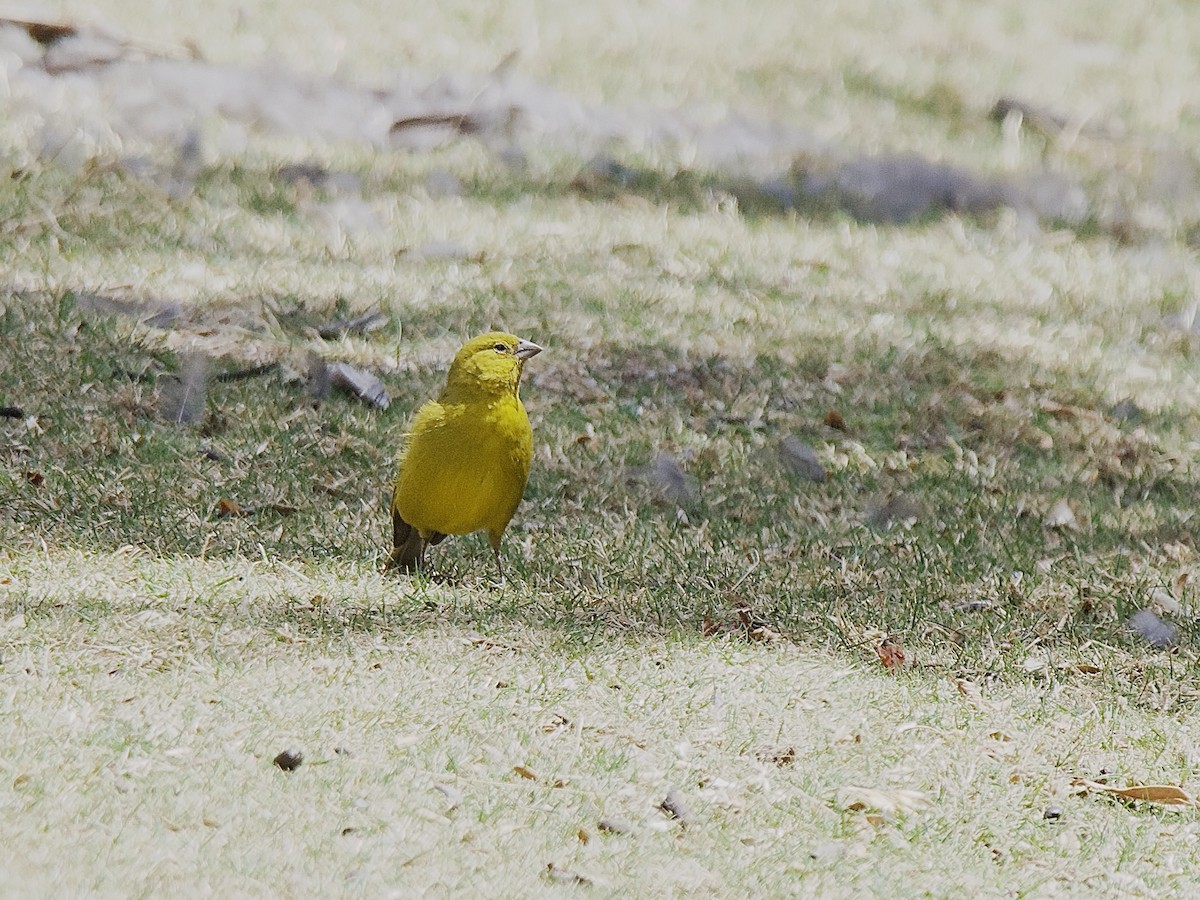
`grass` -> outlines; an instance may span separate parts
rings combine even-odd
[[[304,191],[273,176],[288,153],[258,150],[208,166],[191,196],[176,200],[100,161],[77,171],[33,163],[0,185],[0,403],[24,410],[0,423],[0,834],[19,851],[4,890],[40,894],[559,894],[590,883],[607,894],[1119,895],[1181,892],[1197,879],[1195,812],[1123,805],[1072,791],[1073,777],[1195,786],[1196,336],[1168,321],[1189,307],[1196,262],[1169,221],[1144,245],[1088,232],[1032,232],[1012,215],[876,228],[839,216],[741,215],[707,177],[651,164],[638,184],[599,193],[571,187],[581,162],[535,147],[525,174],[502,168],[480,146],[462,144],[422,156],[317,148],[318,158],[359,178],[363,192]],[[466,335],[501,324],[544,345],[523,387],[538,446],[527,497],[504,543],[508,584],[493,586],[486,543],[474,536],[434,548],[435,579],[383,577],[386,490],[406,416],[439,387],[448,357]],[[943,56],[941,73],[916,66],[910,45],[864,64],[870,5],[862,3],[813,57],[781,49],[802,23],[781,25],[754,68],[719,70],[705,53],[729,11],[708,10],[684,47],[705,95],[753,104],[784,96],[808,117],[835,108],[873,141],[881,103],[898,121],[896,150],[936,146],[998,169],[1002,138],[969,119],[1003,66],[955,47],[987,31],[971,13],[944,16],[926,38]],[[653,84],[679,60],[638,52],[638,67],[618,66],[547,40],[528,71],[620,101],[637,78]],[[339,394],[314,405],[303,383],[310,350],[379,372],[395,399],[385,413]],[[202,421],[181,428],[162,419],[162,397],[195,351],[211,355],[213,374],[274,361],[262,377],[210,382]],[[1159,590],[1177,602],[1178,647],[1155,651],[1124,626]],[[1151,90],[1169,71],[1126,84],[1113,106],[1146,131],[1167,120],[1175,95]],[[389,324],[370,334],[321,340],[319,323],[378,307]],[[441,25],[466,47],[514,26],[507,12],[488,24],[447,11]],[[828,477],[815,483],[792,471],[779,447],[792,436],[812,446]],[[1030,65],[1049,66],[1028,7],[1010,5],[1004,40],[1035,36]],[[1103,32],[1058,37],[1129,46],[1131,27],[1111,16]],[[682,469],[682,492],[647,473],[662,452]],[[459,178],[463,196],[434,196],[422,186],[439,170]],[[890,672],[875,653],[885,637],[901,644],[910,664]],[[673,787],[689,810],[683,825],[656,808]],[[645,47],[680,32],[660,10]],[[168,40],[172,23],[148,15],[146,39]],[[291,774],[271,764],[289,746],[305,757]],[[794,85],[798,65],[819,75],[812,96]],[[416,63],[436,67],[446,44],[428,43]],[[358,65],[382,64],[370,33]],[[1075,525],[1046,524],[1065,499]],[[164,328],[147,319],[165,308],[179,316]],[[1063,102],[1084,103],[1072,74]],[[255,512],[222,516],[222,500]]]

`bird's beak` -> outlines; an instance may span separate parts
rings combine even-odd
[[[530,341],[521,339],[518,344],[515,352],[515,356],[522,361],[526,360],[542,352],[544,348]]]

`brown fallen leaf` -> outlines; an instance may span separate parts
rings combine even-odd
[[[711,637],[720,633],[727,633],[732,630],[727,624],[721,623],[710,617],[705,617],[702,621],[701,632],[703,637]]]
[[[462,134],[475,134],[483,130],[484,124],[480,118],[465,112],[435,113],[408,117],[394,121],[389,130],[392,136],[408,129],[431,128],[446,128]]]
[[[217,501],[216,508],[216,513],[218,517],[236,517],[244,515],[242,508],[236,501],[230,498],[221,498]]]
[[[0,25],[22,29],[35,41],[43,46],[47,46],[64,38],[75,36],[79,31],[76,25],[66,22],[58,22],[42,20],[35,20],[5,16],[0,18]]]
[[[465,644],[490,650],[509,651],[515,652],[518,649],[512,645],[497,641],[486,636],[477,634],[468,636],[462,639]]]
[[[1183,806],[1200,807],[1200,801],[1192,794],[1177,785],[1134,785],[1123,788],[1114,787],[1087,779],[1076,778],[1071,781],[1072,786],[1080,789],[1077,793],[1084,794],[1101,793],[1123,800],[1146,802],[1167,806]]]
[[[827,427],[844,432],[848,431],[846,422],[841,413],[836,410],[829,410],[824,419],[824,423]]]
[[[780,767],[789,767],[793,765],[797,757],[795,746],[788,746],[788,747],[771,751],[763,751],[756,754],[756,757],[763,762],[768,762]]]
[[[299,768],[303,761],[303,754],[298,749],[290,748],[279,753],[273,760],[274,765],[286,772],[290,772]]]
[[[526,780],[536,781],[539,779],[534,772],[528,768],[522,765],[513,766],[513,772]]]
[[[572,721],[560,714],[556,713],[547,720],[541,724],[541,730],[547,734],[554,734],[565,730],[569,730],[572,726]]]
[[[885,669],[894,670],[903,667],[906,663],[906,656],[903,647],[896,641],[890,637],[885,639],[874,649],[877,655]]]
[[[747,635],[751,640],[772,643],[782,641],[784,636],[770,628],[766,623],[756,616],[750,608],[744,606],[738,608],[736,612],[742,625],[745,629]]]
[[[764,625],[759,625],[748,629],[747,634],[751,640],[767,643],[776,643],[784,640],[784,636],[780,633]]]

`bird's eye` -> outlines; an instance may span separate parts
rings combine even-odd
[[[494,348],[497,352],[506,353],[510,350],[507,345],[503,343],[495,343]]]

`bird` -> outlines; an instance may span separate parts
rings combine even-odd
[[[426,547],[440,543],[447,535],[462,535],[486,529],[500,580],[504,579],[500,553],[501,539],[524,494],[533,454],[532,427],[518,391],[525,362],[544,350],[540,345],[505,332],[494,331],[471,339],[458,350],[450,366],[445,386],[436,399],[423,404],[412,419],[392,492],[393,548],[386,568],[410,572],[423,569]]]

